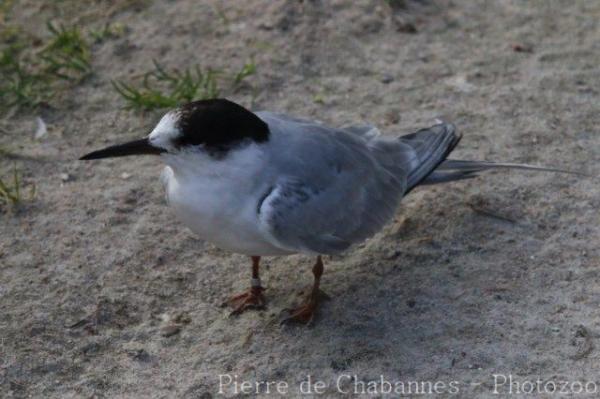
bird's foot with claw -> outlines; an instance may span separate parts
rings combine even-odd
[[[330,298],[327,294],[320,290],[315,291],[317,292],[311,292],[304,302],[300,305],[296,307],[286,309],[282,312],[282,316],[280,322],[281,325],[296,324],[301,324],[308,325],[312,323],[317,309],[320,303],[325,300],[329,300]]]
[[[222,305],[231,307],[233,309],[229,316],[238,315],[250,309],[264,309],[266,303],[265,298],[263,294],[264,288],[260,286],[255,287],[251,287],[247,292],[233,296]]]

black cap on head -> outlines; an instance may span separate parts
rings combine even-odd
[[[259,143],[267,141],[269,137],[269,126],[257,116],[243,107],[225,99],[212,99],[191,102],[166,115],[157,126],[159,128],[168,115],[167,131],[161,135],[166,137],[167,141],[153,140],[153,133],[147,138],[113,146],[87,154],[79,159],[87,160],[134,155],[168,153],[170,149],[184,148],[188,146],[202,146],[209,154],[221,159],[228,150],[248,141]],[[176,127],[176,134],[171,134]],[[157,137],[161,137],[160,130]]]
[[[225,99],[212,99],[195,101],[184,105],[179,108],[177,126],[181,130],[181,135],[175,139],[175,144],[179,146],[194,145],[203,145],[210,150],[223,151],[245,140],[251,140],[258,143],[268,141],[269,131],[268,125],[252,112],[237,104]]]

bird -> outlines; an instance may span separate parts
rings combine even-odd
[[[167,112],[148,135],[142,138],[88,153],[79,159],[88,160],[137,155],[158,155],[165,165],[162,176],[167,202],[178,219],[202,239],[231,252],[248,255],[251,261],[250,289],[228,299],[225,304],[232,308],[231,315],[237,315],[249,309],[265,309],[266,301],[259,273],[261,257],[280,255],[305,254],[314,257],[312,289],[299,305],[283,311],[282,323],[310,323],[326,294],[319,288],[324,269],[323,256],[338,254],[371,237],[393,218],[401,200],[416,187],[474,178],[484,171],[501,168],[573,173],[562,169],[522,164],[448,159],[462,137],[453,124],[441,121],[431,126],[406,135],[383,134],[373,125],[356,125],[334,128],[320,122],[267,111],[254,112],[232,101],[223,98],[193,101]]]

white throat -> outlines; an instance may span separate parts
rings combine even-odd
[[[257,205],[271,183],[265,173],[266,161],[263,148],[256,144],[249,144],[230,151],[221,159],[216,159],[200,149],[170,154],[166,153],[161,156],[168,165],[163,176],[166,188],[168,201],[181,221],[202,238],[212,242],[221,248],[250,255],[263,254],[280,254],[288,253],[272,245],[259,230]]]

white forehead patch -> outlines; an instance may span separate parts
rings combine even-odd
[[[176,125],[178,117],[176,112],[172,111],[164,115],[149,135],[149,140],[152,145],[168,150],[173,149],[174,147],[173,143],[177,137],[181,136],[181,132]]]

